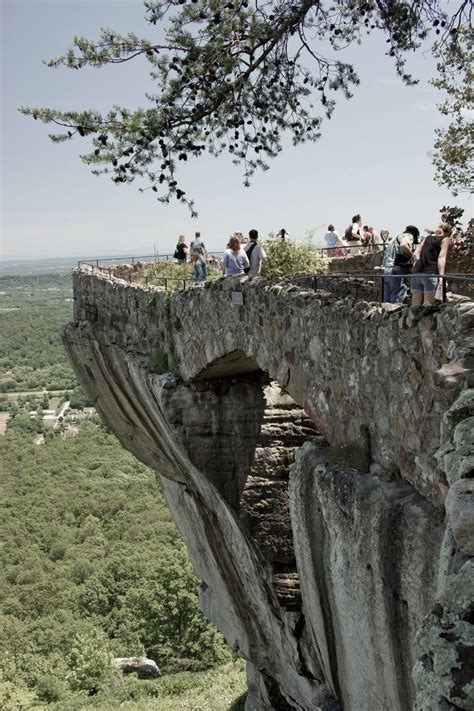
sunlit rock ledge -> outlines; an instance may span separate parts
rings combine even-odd
[[[102,417],[126,448],[155,470],[176,523],[186,541],[201,585],[201,607],[248,663],[248,710],[291,709],[406,711],[473,707],[474,699],[468,661],[473,645],[469,594],[472,590],[473,519],[474,399],[473,350],[474,304],[465,301],[440,307],[409,308],[359,301],[348,295],[342,282],[325,284],[326,291],[311,291],[309,277],[276,281],[236,276],[177,292],[139,286],[83,268],[74,274],[75,320],[64,329],[64,343],[80,381]]]

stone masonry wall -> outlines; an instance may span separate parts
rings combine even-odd
[[[146,367],[157,372],[173,371],[185,381],[203,376],[210,365],[237,352],[278,382],[306,412],[326,439],[333,444],[359,440],[361,428],[367,428],[370,434],[372,459],[384,466],[399,468],[401,477],[411,482],[424,495],[436,502],[444,501],[447,489],[445,478],[433,457],[440,444],[441,416],[462,389],[473,385],[472,356],[466,346],[468,334],[474,323],[473,306],[467,303],[413,309],[337,298],[332,295],[301,290],[290,283],[272,284],[261,279],[229,278],[189,290],[170,293],[152,287],[147,289],[83,272],[75,274],[76,299],[75,318],[84,320],[87,308],[97,309],[97,325],[106,328],[107,340],[126,349],[130,348]],[[244,302],[239,306],[232,303],[234,291]],[[232,366],[239,373],[239,363]]]

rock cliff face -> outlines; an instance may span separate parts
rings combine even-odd
[[[83,270],[75,273],[75,321],[64,330],[64,342],[79,378],[106,423],[130,451],[155,470],[173,516],[188,545],[201,586],[201,607],[248,663],[248,711],[271,709],[374,711],[440,710],[473,708],[472,658],[472,593],[474,440],[472,435],[474,412],[472,337],[474,305],[469,303],[416,309],[358,302],[329,293],[304,291],[304,281],[272,283],[259,279],[231,278],[171,295],[157,288],[145,288]]]

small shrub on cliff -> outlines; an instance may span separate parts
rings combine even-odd
[[[289,240],[282,240],[279,238],[272,238],[262,243],[268,258],[262,268],[262,276],[269,278],[272,277],[279,277],[299,272],[308,272],[325,271],[327,262],[314,247],[309,240],[302,242],[297,242]]]
[[[360,433],[360,439],[341,444],[332,445],[329,449],[328,454],[328,459],[330,463],[343,467],[354,468],[362,472],[368,472],[371,463],[370,440],[370,435],[367,428],[362,427]]]

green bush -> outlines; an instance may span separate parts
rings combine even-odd
[[[74,690],[84,690],[91,694],[96,693],[105,683],[110,681],[115,674],[112,664],[112,656],[110,652],[109,642],[105,634],[97,630],[84,634],[78,634],[75,639],[69,657],[69,664],[71,671],[69,678],[71,686]]]
[[[0,681],[0,708],[4,711],[27,711],[34,708],[38,710],[38,697],[33,691],[20,684],[7,681]]]
[[[267,260],[263,265],[261,274],[265,277],[280,277],[299,272],[308,272],[325,271],[327,267],[327,261],[321,257],[319,253],[309,240],[302,242],[297,242],[290,240],[282,240],[279,238],[273,238],[261,243],[267,255]]]

